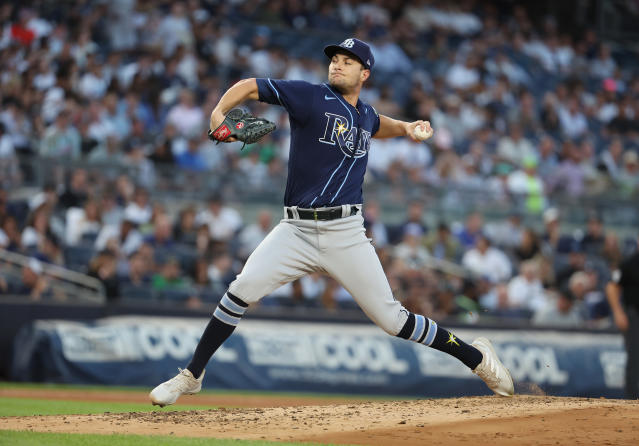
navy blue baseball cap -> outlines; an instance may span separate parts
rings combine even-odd
[[[349,38],[336,45],[329,45],[324,48],[324,52],[330,60],[338,50],[346,51],[354,56],[368,69],[372,69],[375,61],[369,45],[361,40],[354,38]]]

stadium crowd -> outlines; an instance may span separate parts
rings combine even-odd
[[[608,310],[602,291],[610,267],[618,264],[624,245],[595,213],[577,235],[564,233],[560,211],[551,204],[557,195],[574,199],[611,192],[631,200],[639,193],[639,77],[636,55],[614,50],[589,29],[575,37],[561,31],[551,16],[534,23],[524,5],[503,13],[493,2],[465,1],[371,2],[289,0],[262,2],[166,1],[120,0],[116,2],[82,1],[61,9],[46,0],[26,7],[11,2],[0,6],[0,100],[0,247],[33,256],[18,282],[0,277],[0,293],[26,294],[36,298],[49,294],[40,262],[62,264],[101,279],[109,297],[175,300],[194,307],[219,298],[246,258],[279,217],[264,209],[254,221],[243,221],[238,210],[224,202],[222,194],[211,194],[207,201],[183,206],[175,213],[164,205],[160,191],[231,171],[238,187],[282,194],[288,146],[288,120],[283,110],[255,102],[253,111],[279,124],[276,133],[240,152],[236,144],[213,146],[207,138],[208,115],[227,86],[244,77],[269,77],[324,82],[326,67],[322,46],[352,35],[372,43],[377,64],[362,97],[381,113],[409,120],[430,119],[436,134],[427,145],[404,140],[374,140],[369,156],[369,183],[475,191],[494,197],[524,196],[523,212],[543,220],[542,230],[524,227],[522,215],[515,212],[505,221],[483,222],[481,214],[473,213],[460,226],[442,221],[436,228],[425,225],[423,201],[409,204],[405,224],[389,226],[380,221],[380,205],[370,195],[365,207],[366,223],[397,297],[415,311],[438,317],[452,315],[471,321],[483,314],[532,318],[534,322],[571,325],[607,323]],[[320,275],[312,275],[274,292],[263,304],[341,307],[354,305],[344,288]],[[465,279],[425,268],[435,259],[459,263],[472,273]],[[12,200],[9,193],[42,178],[48,179],[42,190],[27,201]],[[32,168],[35,160],[56,166],[43,174]],[[183,180],[166,185],[162,172]],[[85,167],[65,168],[65,162],[83,163]]]

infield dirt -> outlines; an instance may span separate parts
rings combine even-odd
[[[199,437],[316,442],[321,443],[375,445],[459,445],[464,444],[533,445],[636,445],[639,438],[639,403],[635,401],[596,399],[564,398],[522,395],[511,398],[487,397],[471,397],[451,399],[343,403],[337,404],[330,399],[267,396],[263,397],[202,395],[188,398],[188,404],[208,404],[237,407],[203,411],[175,412],[168,408],[159,412],[56,416],[10,417],[0,419],[0,429],[25,430],[52,432],[104,434],[119,433]],[[102,398],[92,399],[90,393],[85,393],[85,400],[114,401],[114,394],[124,397],[116,401],[131,401],[144,395],[127,392],[115,392]],[[39,391],[39,398],[47,397]]]

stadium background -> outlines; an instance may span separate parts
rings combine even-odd
[[[209,113],[225,89],[243,77],[290,78],[322,83],[327,68],[321,48],[352,35],[372,43],[377,64],[362,97],[382,113],[403,119],[430,119],[436,135],[424,145],[401,140],[373,141],[365,187],[365,223],[398,299],[411,309],[471,335],[489,329],[521,380],[554,395],[621,396],[624,355],[603,291],[612,269],[636,248],[639,181],[639,83],[635,1],[513,2],[509,1],[415,2],[186,1],[172,2],[123,0],[114,2],[7,2],[0,7],[0,96],[0,281],[2,378],[15,380],[153,385],[183,366],[188,345],[250,252],[280,217],[288,147],[287,119],[282,110],[259,103],[248,104],[253,112],[279,123],[276,133],[240,152],[238,143],[215,146],[205,137]],[[449,377],[455,367],[432,368],[440,356],[423,357],[381,337],[372,350],[357,353],[363,336],[378,336],[343,288],[325,277],[311,276],[277,290],[252,311],[224,357],[208,372],[221,378],[208,386],[449,396],[485,392],[470,376]],[[230,372],[246,378],[242,384],[220,381]],[[311,361],[301,353],[309,344],[317,354]],[[347,370],[353,357],[360,358],[360,369]],[[392,386],[398,374],[404,376],[404,386]],[[373,360],[382,357],[395,359],[384,366]],[[327,343],[342,345],[336,353]],[[259,358],[271,346],[276,352]],[[338,330],[341,338],[325,337]],[[265,332],[263,344],[253,342]]]

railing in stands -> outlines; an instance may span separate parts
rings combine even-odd
[[[95,278],[58,266],[40,262],[40,266],[42,269],[42,274],[47,280],[54,298],[81,302],[102,304],[106,302],[106,294],[103,284]],[[3,272],[7,275],[9,280],[16,277],[20,280],[21,270],[25,267],[29,267],[31,261],[33,263],[33,258],[2,249],[0,249],[0,265]]]

